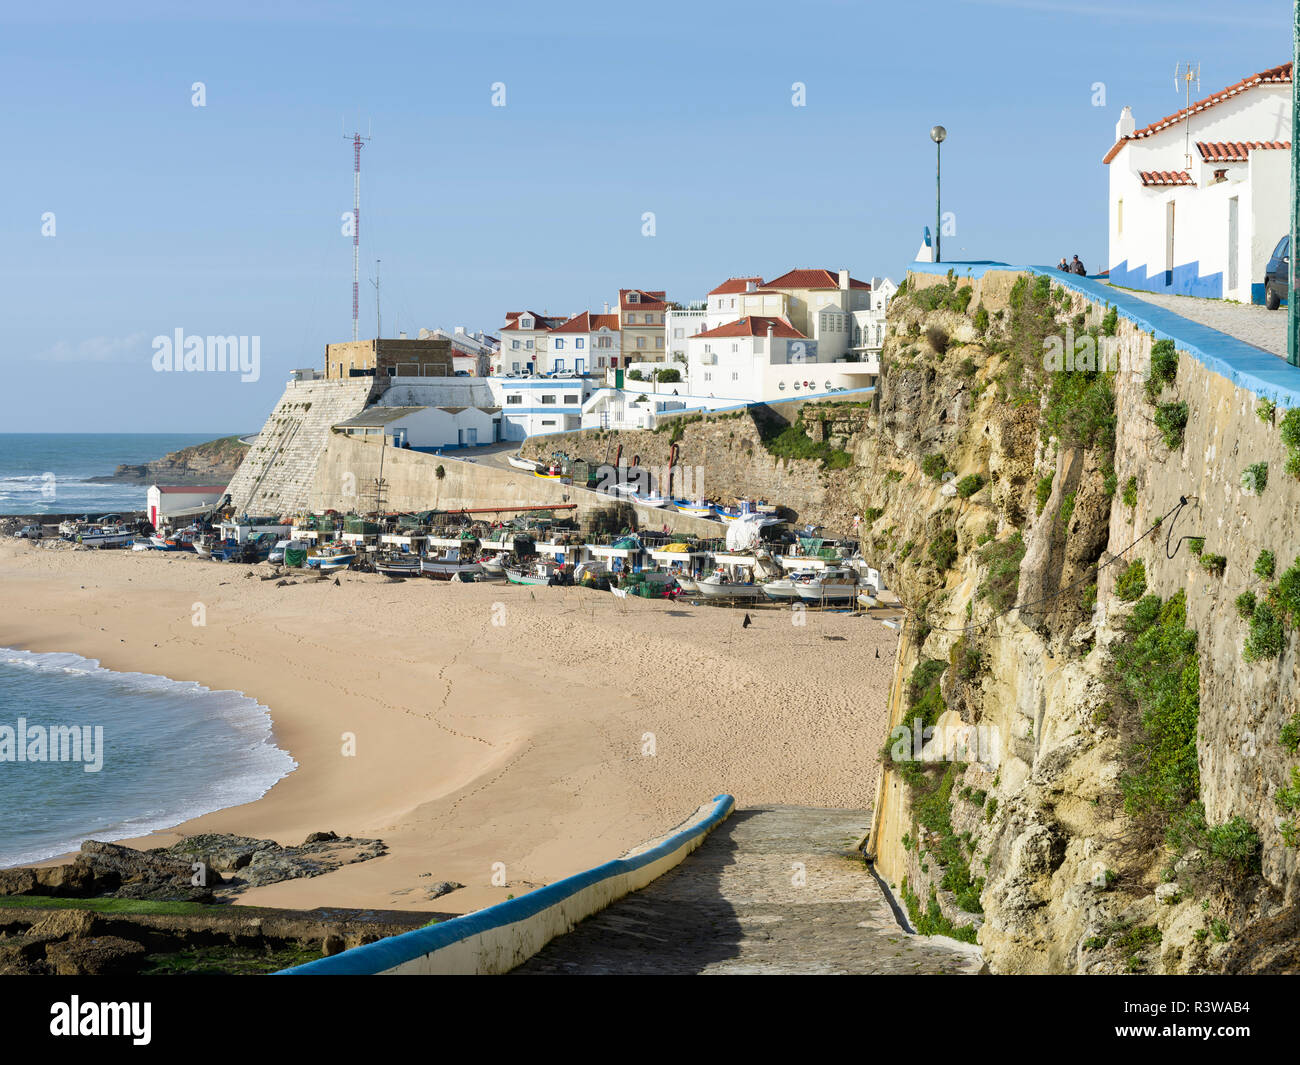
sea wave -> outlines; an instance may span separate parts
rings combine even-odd
[[[193,742],[172,752],[173,787],[161,794],[147,766],[123,767],[139,775],[113,803],[132,807],[109,814],[93,809],[85,810],[75,826],[50,824],[38,839],[0,841],[0,867],[43,860],[77,849],[86,838],[110,841],[146,835],[208,813],[258,800],[298,765],[289,753],[275,744],[269,707],[236,690],[214,690],[192,681],[180,681],[158,675],[108,670],[94,660],[68,652],[40,653],[0,647],[0,665],[42,674],[79,677],[78,683],[96,685],[95,697],[111,700],[129,718],[123,728],[137,745],[161,744],[175,747],[177,731],[218,724],[219,750]],[[151,713],[129,719],[131,697],[180,704],[180,713],[175,716]],[[12,723],[21,712],[33,724],[48,723],[48,715],[39,709],[0,708],[0,724]]]

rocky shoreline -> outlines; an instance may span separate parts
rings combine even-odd
[[[0,975],[93,975],[122,973],[267,972],[404,932],[445,916],[425,912],[352,910],[299,911],[231,905],[244,890],[292,879],[318,876],[347,865],[387,854],[383,840],[340,837],[332,832],[315,832],[298,846],[283,846],[271,840],[224,834],[192,835],[167,848],[142,851],[112,843],[86,841],[73,861],[57,866],[0,869]],[[461,886],[442,881],[428,891],[431,898]]]

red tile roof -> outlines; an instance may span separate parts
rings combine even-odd
[[[603,327],[615,331],[619,330],[618,314],[593,314],[589,312],[582,312],[551,331],[557,333],[587,333],[596,331]]]
[[[161,494],[201,494],[224,493],[227,486],[223,485],[217,486],[159,485],[156,486]]]
[[[1262,84],[1289,84],[1292,80],[1292,63],[1288,62],[1249,76],[1177,112],[1139,129],[1116,142],[1102,160],[1108,165],[1128,142],[1149,137],[1166,129],[1190,115],[1196,114],[1225,101],[1242,92]]]
[[[1141,171],[1140,176],[1143,186],[1172,186],[1193,185],[1194,183],[1189,173],[1185,171]]]
[[[747,276],[745,277],[733,277],[724,282],[708,293],[709,296],[735,294],[747,291],[748,284],[752,282],[757,287],[762,287],[764,283],[760,276]]]
[[[549,331],[552,327],[547,324],[551,319],[530,311],[507,312],[507,324],[502,327],[502,331],[519,330],[518,319],[525,314],[531,315],[534,320],[534,331]]]
[[[1197,142],[1197,148],[1202,158],[1207,161],[1247,161],[1249,151],[1267,149],[1291,149],[1291,141],[1257,141],[1255,142]]]
[[[839,272],[822,268],[816,269],[796,269],[766,283],[762,288],[769,289],[839,289]],[[870,290],[870,284],[851,278],[848,285],[852,289]]]
[[[655,310],[666,309],[666,290],[649,290],[625,289],[620,291],[620,307],[624,309],[633,308]],[[634,292],[639,294],[639,301],[630,305],[627,301],[627,295]]]
[[[783,318],[764,316],[749,316],[694,335],[697,337],[766,337],[769,326],[773,326],[773,336],[794,339],[806,339],[805,335],[801,333]]]

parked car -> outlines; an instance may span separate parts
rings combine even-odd
[[[1289,271],[1290,234],[1282,238],[1275,248],[1266,267],[1264,300],[1267,309],[1273,310],[1278,308],[1282,300],[1286,299],[1290,282]]]
[[[18,530],[14,535],[19,538],[38,539],[43,538],[44,534],[43,526],[38,525],[27,525]]]

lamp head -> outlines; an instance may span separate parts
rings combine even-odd
[[[942,125],[935,125],[930,132],[931,138],[936,144],[941,143],[946,139],[947,131]]]

